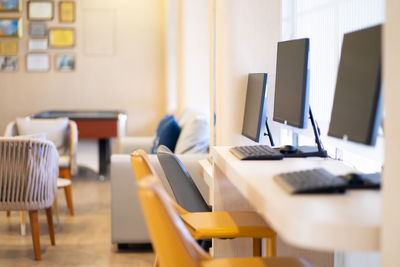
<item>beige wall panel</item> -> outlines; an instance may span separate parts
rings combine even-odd
[[[83,9],[84,16],[84,51],[85,55],[113,56],[115,52],[115,10],[111,9]]]
[[[385,118],[384,130],[385,134],[385,157],[383,189],[383,214],[382,245],[382,266],[387,267],[395,267],[400,266],[400,214],[399,210],[400,190],[400,166],[399,162],[400,140],[400,118],[399,120],[400,108],[399,102],[400,96],[400,80],[399,71],[400,53],[399,49],[400,43],[400,36],[399,29],[400,19],[399,15],[400,9],[400,2],[397,0],[386,0],[386,12],[387,16],[384,30],[383,45],[384,54],[383,61],[384,94]]]
[[[4,129],[7,123],[16,117],[47,109],[122,109],[128,111],[128,135],[150,135],[154,133],[158,121],[165,112],[165,10],[164,1],[154,0],[120,0],[106,1],[80,0],[76,1],[77,7],[77,17],[75,23],[62,24],[58,22],[58,1],[55,1],[55,19],[47,23],[47,27],[72,27],[76,29],[76,46],[71,49],[48,49],[51,59],[51,71],[47,73],[26,73],[24,60],[26,56],[29,37],[28,30],[29,23],[26,18],[26,5],[22,14],[24,21],[24,36],[19,42],[19,71],[12,73],[0,73],[0,129]],[[63,53],[75,53],[77,62],[76,71],[71,73],[59,73],[54,70],[54,54]],[[87,46],[88,38],[103,38],[107,40],[97,40],[104,43],[96,45],[93,41],[88,43],[94,51],[94,55],[85,52],[85,42]],[[89,37],[85,39],[86,32],[90,30]],[[104,16],[92,11],[103,12]],[[115,37],[110,41],[110,35]],[[84,10],[91,10],[85,14]],[[107,33],[100,33],[103,29]],[[111,21],[115,26],[110,25]]]

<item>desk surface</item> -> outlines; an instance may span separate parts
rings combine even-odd
[[[321,159],[317,158],[301,159],[287,158],[281,161],[240,161],[230,153],[228,147],[216,147],[214,151],[214,162],[230,181],[249,202],[272,226],[283,239],[292,244],[301,247],[322,250],[379,250],[381,200],[381,191],[365,190],[348,190],[346,194],[340,195],[290,195],[285,192],[273,181],[272,176],[281,172],[300,170],[322,167],[337,175],[349,172],[351,168],[340,162],[330,159]]]

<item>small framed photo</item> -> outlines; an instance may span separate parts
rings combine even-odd
[[[43,37],[47,36],[47,30],[46,23],[38,22],[34,23],[30,23],[29,28],[29,32],[31,37]]]
[[[48,47],[48,40],[46,39],[33,39],[29,40],[29,51],[43,51],[47,49]]]
[[[0,21],[0,37],[11,37],[18,38],[22,36],[22,18],[1,18]]]
[[[0,55],[17,55],[18,53],[18,41],[12,40],[3,40],[5,41],[0,41]]]
[[[22,9],[22,1],[24,0],[0,0],[0,12],[20,12]]]
[[[53,48],[70,48],[74,46],[75,44],[75,32],[73,28],[54,28],[49,30],[49,46]]]
[[[0,71],[8,72],[9,71],[16,71],[18,66],[17,63],[18,63],[18,59],[17,56],[0,56]]]
[[[57,71],[66,72],[70,72],[75,70],[76,63],[75,59],[75,55],[71,54],[57,54],[55,60],[56,69]]]
[[[30,20],[41,21],[45,21],[52,20],[54,17],[54,5],[53,1],[47,0],[38,0],[34,1],[29,1],[28,4],[28,19]]]
[[[75,22],[75,2],[69,1],[63,1],[59,2],[59,21],[65,23],[70,23]]]
[[[46,53],[28,53],[26,57],[26,67],[27,71],[34,72],[46,72],[50,70],[50,55]]]

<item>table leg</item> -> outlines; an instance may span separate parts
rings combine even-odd
[[[111,156],[110,139],[99,139],[99,175],[104,177],[108,173],[108,169],[110,161]]]

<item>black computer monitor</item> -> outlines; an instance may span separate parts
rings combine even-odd
[[[309,38],[295,40],[285,41],[278,43],[275,92],[274,109],[273,120],[282,123],[301,128],[307,128],[307,118],[309,110],[308,96],[309,92],[308,85],[308,66],[309,44]]]
[[[381,41],[382,27],[380,25],[345,34],[343,41],[340,61],[337,78],[336,87],[328,135],[368,145],[375,145],[378,129],[380,125],[381,81]]]
[[[247,89],[243,123],[242,130],[242,134],[248,138],[256,142],[260,142],[261,137],[264,133],[266,120],[266,101],[267,73],[249,73],[248,78]]]

